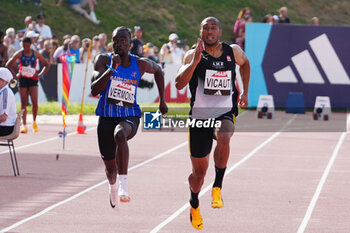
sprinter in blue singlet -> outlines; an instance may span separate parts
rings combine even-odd
[[[145,72],[154,74],[155,80],[158,87],[160,100],[159,108],[162,114],[167,113],[167,106],[164,99],[164,77],[160,66],[148,59],[132,55],[129,52],[131,37],[130,31],[125,27],[118,27],[113,31],[112,36],[113,46],[114,52],[110,54],[101,54],[95,59],[94,70],[91,86],[91,93],[95,96],[99,95],[99,100],[96,113],[99,117],[99,121],[97,130],[100,153],[105,165],[105,170],[107,178],[109,182],[109,202],[113,209],[118,202],[118,198],[122,202],[129,202],[130,200],[126,184],[129,156],[129,150],[127,141],[133,137],[137,131],[141,114],[141,110],[137,102],[137,88],[141,78]],[[119,185],[116,183],[117,179],[117,173],[119,176]]]

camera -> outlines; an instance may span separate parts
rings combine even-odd
[[[177,47],[184,49],[186,45],[186,41],[184,40],[178,40],[176,41]]]
[[[16,79],[12,79],[10,82],[9,87],[10,85],[10,88],[14,89],[15,88],[17,84],[17,80]]]

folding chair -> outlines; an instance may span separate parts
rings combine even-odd
[[[24,111],[22,108],[17,115],[17,116],[14,128],[12,133],[8,135],[4,136],[0,136],[0,146],[8,146],[9,148],[10,156],[14,173],[14,176],[20,175],[18,167],[16,155],[13,140],[14,140],[19,136],[21,119]]]

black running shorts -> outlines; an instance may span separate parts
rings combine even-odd
[[[214,136],[214,127],[208,128],[204,128],[190,127],[189,132],[189,143],[190,155],[197,158],[202,158],[206,156],[210,153],[212,147]],[[226,119],[232,121],[235,125],[235,116],[231,111],[229,112],[224,114],[217,118],[215,119],[218,120],[222,120]],[[196,120],[199,121],[205,121],[203,120]]]
[[[131,117],[99,117],[99,120],[97,129],[99,149],[103,160],[110,160],[115,158],[116,153],[115,130],[116,126],[121,122],[126,122],[132,127],[132,131],[131,133],[127,138],[127,140],[129,140],[135,136],[138,128],[139,122],[139,117],[133,116],[129,116]]]
[[[19,87],[21,88],[25,88],[34,86],[38,86],[38,80],[35,80],[31,78],[27,78],[21,77],[19,80]]]

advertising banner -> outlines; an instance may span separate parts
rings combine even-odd
[[[260,94],[268,94],[273,95],[276,107],[286,107],[286,103],[289,92],[303,92],[305,101],[305,107],[313,107],[314,105],[316,96],[329,96],[333,107],[338,108],[350,108],[350,44],[347,39],[350,38],[350,27],[321,26],[301,25],[274,25],[259,23],[249,23],[246,29],[246,52],[252,68],[249,94],[250,102],[250,107],[256,107],[258,100]]]

